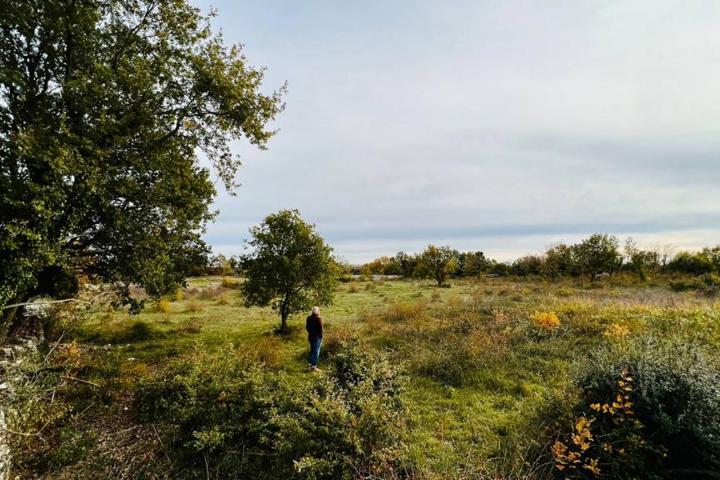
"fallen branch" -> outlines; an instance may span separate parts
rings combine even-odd
[[[66,303],[73,302],[83,304],[92,305],[96,300],[104,295],[108,295],[108,292],[101,292],[88,300],[84,300],[76,298],[69,298],[57,300],[38,300],[21,303],[19,303],[3,306],[0,310],[1,311],[8,309],[22,306],[41,305],[45,305]]]
[[[55,350],[62,340],[64,336],[68,331],[69,330],[63,330],[63,331],[58,339],[52,347],[48,352],[44,358],[43,363],[46,363],[48,359],[53,352]]]
[[[166,450],[163,442],[155,425],[151,424],[158,441],[160,445],[161,449],[170,465],[173,463],[167,451]]]
[[[96,383],[85,380],[70,376],[62,376],[63,379],[77,382],[87,384],[93,386],[100,389],[100,385]]]
[[[88,301],[71,298],[66,299],[45,301],[35,301],[20,303],[13,304],[2,307],[1,311],[7,309],[23,306],[36,305],[44,305],[64,303],[72,302],[88,304],[92,304],[92,301]]]

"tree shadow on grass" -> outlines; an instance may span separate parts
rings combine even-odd
[[[85,338],[88,342],[108,344],[126,344],[142,342],[158,338],[166,334],[155,329],[149,324],[142,320],[136,320],[129,323],[125,323],[104,329],[102,331],[94,332]]]

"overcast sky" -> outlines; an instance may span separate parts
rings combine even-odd
[[[596,231],[635,237],[642,245],[672,244],[681,249],[720,243],[720,1],[476,1],[351,1],[195,0],[205,11],[211,3],[219,12],[214,24],[223,30],[227,43],[243,43],[250,64],[268,67],[265,84],[269,92],[288,81],[287,107],[274,126],[281,130],[264,152],[240,141],[233,147],[243,160],[237,197],[221,194],[215,204],[221,213],[205,237],[216,253],[241,254],[248,228],[270,213],[285,208],[298,208],[344,259],[357,263],[402,250],[414,252],[431,243],[482,251],[501,261],[540,251],[556,241],[573,241]]]

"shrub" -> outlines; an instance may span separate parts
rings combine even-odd
[[[229,277],[224,277],[221,284],[222,288],[229,289],[237,289],[241,288],[241,282],[237,279],[236,279]]]
[[[630,330],[627,326],[615,323],[613,323],[603,332],[603,336],[613,341],[621,341],[627,338],[630,334]]]
[[[202,311],[203,307],[199,302],[194,301],[190,301],[185,304],[185,312],[198,312]]]
[[[695,478],[703,478],[703,471],[716,471],[720,466],[720,372],[717,366],[705,357],[698,346],[682,341],[661,342],[646,338],[624,347],[609,345],[592,354],[579,371],[575,379],[578,395],[570,413],[575,419],[570,430],[558,439],[552,450],[556,466],[563,478],[585,478],[599,474],[616,479],[678,477],[686,469],[693,469]]]
[[[671,281],[670,286],[673,291],[681,291],[694,290],[700,293],[710,296],[717,294],[720,290],[720,276],[713,274],[706,274],[696,278],[686,279]]]
[[[667,266],[667,269],[672,272],[685,273],[695,275],[707,274],[713,272],[717,268],[713,263],[713,259],[709,254],[708,256],[709,251],[704,251],[702,252],[679,252]]]
[[[158,312],[161,312],[167,314],[167,313],[171,313],[173,309],[170,301],[166,299],[160,299],[157,303],[156,307]]]
[[[364,477],[392,477],[394,465],[400,455],[396,448],[403,436],[405,415],[400,397],[402,378],[398,370],[386,360],[365,352],[353,341],[342,347],[335,357],[335,369],[327,376],[320,376],[308,383],[290,382],[285,375],[267,370],[247,353],[228,347],[220,354],[197,353],[151,381],[140,381],[137,398],[141,419],[153,422],[163,421],[169,428],[172,450],[178,469],[174,478],[204,478],[207,467],[217,478],[300,478],[326,479]]]
[[[531,316],[534,325],[540,329],[552,331],[560,327],[560,320],[555,312],[534,312]]]

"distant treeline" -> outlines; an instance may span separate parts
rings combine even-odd
[[[394,275],[406,278],[433,278],[441,285],[448,277],[472,277],[487,275],[541,276],[551,278],[586,276],[593,280],[602,275],[611,275],[623,271],[635,273],[642,279],[654,273],[678,273],[696,275],[720,273],[720,246],[694,251],[682,251],[675,253],[671,247],[665,246],[652,249],[641,249],[631,237],[622,245],[616,236],[605,234],[594,234],[579,242],[572,244],[559,243],[551,247],[543,254],[524,256],[512,262],[502,262],[488,257],[481,251],[460,251],[447,246],[429,245],[423,252],[412,254],[401,251],[394,256],[383,256],[362,265],[338,264],[339,271],[346,275]],[[196,268],[194,275],[229,275],[242,274],[242,257],[217,255],[209,258],[207,264]]]
[[[683,251],[675,253],[671,247],[660,247],[653,249],[642,249],[629,237],[622,246],[616,236],[605,234],[594,234],[575,244],[558,243],[542,254],[524,256],[512,262],[502,262],[486,257],[482,251],[460,251],[447,247],[430,246],[423,252],[416,254],[400,252],[393,257],[381,257],[361,266],[352,267],[352,273],[368,275],[374,274],[397,275],[404,277],[428,277],[428,260],[438,257],[438,252],[447,258],[448,275],[454,277],[471,277],[483,274],[529,276],[533,275],[551,278],[588,276],[592,279],[605,274],[611,275],[621,271],[633,272],[644,280],[649,274],[670,272],[697,275],[720,272],[720,246],[705,248],[697,252]]]

